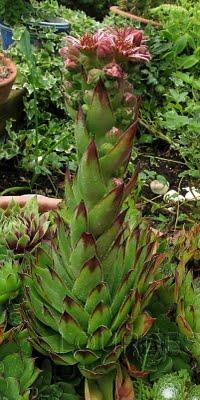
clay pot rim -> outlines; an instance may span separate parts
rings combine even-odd
[[[152,20],[147,19],[141,16],[138,16],[134,14],[127,11],[122,10],[119,6],[111,6],[110,9],[110,11],[114,13],[125,17],[139,22],[145,25],[149,24],[155,27],[155,28],[159,28],[163,25],[160,22]]]
[[[1,82],[0,83],[0,87],[2,87],[6,86],[15,80],[17,73],[17,69],[15,63],[9,58],[3,55],[5,54],[1,53],[0,54],[0,61],[2,61],[4,65],[10,69],[11,71],[9,76]]]

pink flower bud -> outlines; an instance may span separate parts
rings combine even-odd
[[[77,66],[77,64],[72,60],[68,58],[64,61],[64,63],[65,67],[70,70],[72,70],[76,68]]]
[[[66,47],[62,47],[64,48],[59,49],[59,53],[61,56],[61,57],[65,58],[68,53],[68,48]]]
[[[109,63],[111,64],[107,64],[103,69],[106,75],[110,77],[118,79],[122,79],[124,77],[124,73],[123,70],[119,64],[115,63]]]
[[[112,181],[115,187],[120,186],[123,182],[123,180],[119,178],[114,178]]]

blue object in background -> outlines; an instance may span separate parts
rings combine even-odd
[[[0,31],[2,42],[3,50],[9,49],[8,48],[13,42],[12,35],[13,37],[13,32],[11,28],[7,25],[0,21]]]
[[[70,23],[62,18],[57,17],[51,21],[42,21],[40,22],[27,24],[27,27],[32,28],[34,27],[35,33],[34,31],[34,36],[40,28],[52,28],[57,32],[59,33],[64,32],[69,33],[70,31]],[[3,50],[6,50],[13,42],[13,32],[12,28],[0,21],[0,30],[2,41]]]
[[[50,21],[42,21],[38,23],[38,26],[43,28],[47,27],[48,28],[53,28],[58,32],[65,32],[69,33],[70,29],[70,23],[66,20],[62,18],[58,17],[56,17]]]

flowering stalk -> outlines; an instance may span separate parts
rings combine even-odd
[[[100,88],[99,83],[101,81],[106,92],[102,101],[107,97],[107,102],[106,109],[111,109],[113,116],[113,124],[110,128],[116,127],[122,130],[126,129],[131,123],[134,118],[134,110],[137,100],[133,92],[133,88],[128,79],[127,68],[131,66],[134,68],[136,64],[142,63],[150,60],[151,56],[145,43],[147,39],[141,30],[137,30],[131,27],[126,28],[114,29],[113,28],[101,29],[92,35],[87,33],[78,39],[68,36],[65,39],[65,46],[60,49],[60,55],[64,58],[65,72],[65,76],[64,89],[67,109],[71,116],[75,119],[78,107],[81,103],[86,119],[92,103],[97,93],[97,87]]]
[[[128,79],[126,68],[127,63],[142,61],[150,58],[142,32],[127,28],[123,30],[101,30],[93,35],[85,35],[78,40],[67,36],[66,47],[60,50],[65,59],[67,81],[65,82],[67,107],[76,121],[75,135],[78,163],[77,173],[73,178],[67,170],[66,177],[66,204],[60,212],[60,219],[58,223],[57,237],[37,248],[37,256],[28,273],[22,276],[26,302],[23,310],[29,331],[31,342],[36,349],[49,356],[60,365],[77,365],[85,381],[85,400],[132,400],[133,396],[132,384],[125,371],[120,368],[119,360],[132,340],[144,335],[152,325],[154,320],[146,311],[146,307],[154,291],[162,285],[164,280],[154,281],[164,255],[155,253],[157,239],[146,226],[135,224],[134,229],[128,223],[123,205],[128,195],[134,190],[138,173],[138,168],[128,181],[123,179],[126,173],[137,125],[138,115],[138,103]]]

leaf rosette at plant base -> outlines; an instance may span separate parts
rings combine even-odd
[[[47,235],[50,222],[48,218],[50,213],[39,214],[38,206],[36,197],[32,198],[24,207],[20,208],[20,206],[13,201],[6,210],[0,210],[0,245],[4,246],[8,249],[13,251],[17,255],[32,251],[41,241]]]
[[[66,177],[66,187],[68,210],[67,218],[69,225],[60,222],[57,239],[50,244],[46,244],[38,250],[36,258],[29,275],[24,275],[24,288],[27,302],[24,311],[32,341],[34,347],[44,354],[48,354],[57,364],[77,364],[85,377],[99,379],[117,367],[118,359],[132,339],[145,334],[155,320],[144,310],[153,293],[164,281],[154,281],[155,275],[163,259],[163,255],[156,256],[156,238],[147,226],[137,225],[132,229],[125,220],[126,211],[121,209],[123,202],[135,186],[137,173],[125,184],[121,178],[116,178],[116,172],[124,172],[129,158],[137,121],[124,133],[119,138],[108,154],[100,156],[96,145],[83,128],[83,116],[79,111],[78,128],[79,136],[77,140],[80,157],[79,168],[72,182],[69,172]],[[105,134],[101,133],[99,143],[105,141]],[[85,149],[83,141],[86,137],[89,143]],[[111,396],[112,387],[109,393],[104,396]]]
[[[12,339],[10,338],[1,345],[0,360],[0,398],[7,400],[29,400],[30,396],[30,388],[40,373],[39,369],[35,367],[35,363],[33,358],[31,358],[32,349],[28,341],[28,336],[26,331],[21,331],[13,334]]]

